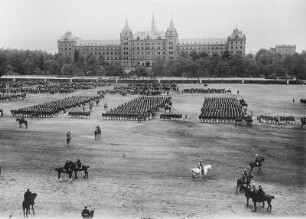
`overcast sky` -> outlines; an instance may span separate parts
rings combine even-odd
[[[247,38],[246,51],[255,53],[261,48],[269,48],[281,44],[289,44],[296,45],[298,53],[306,49],[306,0],[300,0],[0,0],[0,48],[34,49],[47,51],[53,53],[57,52],[57,40],[69,29],[73,34],[85,40],[104,40],[119,39],[120,33],[127,18],[133,32],[149,30],[153,13],[154,15],[158,30],[165,31],[172,16],[180,38],[226,38],[236,26],[245,33]]]

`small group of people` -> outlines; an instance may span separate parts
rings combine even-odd
[[[257,190],[256,184],[254,179],[251,179],[250,183],[249,188],[251,191],[256,193],[261,196],[261,197],[265,195],[265,191],[264,193],[263,189],[261,185],[258,186],[258,188]],[[247,170],[246,168],[242,174],[242,179],[243,177],[245,184],[247,181],[249,176],[250,177],[252,174],[252,170],[250,169],[248,174]],[[260,158],[258,154],[255,154],[255,162],[256,166],[259,166],[260,160]]]
[[[64,169],[68,172],[70,167],[75,163],[71,160],[69,159],[67,159],[64,165]],[[78,169],[82,169],[82,163],[78,157],[76,163]]]

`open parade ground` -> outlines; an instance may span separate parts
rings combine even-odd
[[[300,118],[305,115],[306,105],[299,102],[305,95],[305,85],[270,85],[216,84],[208,87],[231,89],[233,97],[242,98],[248,103],[248,113],[253,115],[253,124],[249,126],[245,125],[200,123],[199,117],[204,98],[208,96],[219,96],[215,94],[184,94],[176,92],[169,92],[173,103],[172,112],[187,115],[187,121],[164,121],[159,119],[160,110],[156,119],[140,122],[134,121],[104,120],[101,115],[107,111],[102,107],[106,102],[109,110],[138,97],[137,95],[106,94],[98,106],[94,106],[89,119],[76,119],[62,113],[53,118],[27,118],[29,125],[28,129],[20,128],[15,118],[11,115],[10,110],[58,99],[78,94],[96,94],[98,89],[94,89],[68,94],[28,94],[24,100],[15,100],[11,102],[0,103],[0,107],[4,112],[4,117],[0,117],[0,164],[1,168],[0,181],[0,218],[23,217],[22,206],[23,195],[27,188],[38,194],[35,203],[36,218],[49,217],[81,218],[81,211],[85,205],[95,209],[95,218],[195,218],[247,216],[260,217],[269,215],[273,217],[288,216],[305,216],[306,201],[305,184],[306,175],[305,164],[305,139],[306,127],[302,128]],[[256,153],[265,157],[261,175],[254,169],[256,185],[261,184],[267,194],[275,196],[272,202],[272,210],[269,214],[259,203],[256,214],[252,209],[253,203],[250,199],[250,207],[246,207],[246,199],[243,193],[235,194],[236,182],[241,176],[244,169],[249,168],[249,162],[253,161]],[[62,167],[67,159],[75,160],[78,158],[89,167],[89,179],[83,179],[79,171],[79,178],[70,183],[65,173],[60,183],[55,168]],[[262,124],[256,120],[256,115],[290,115],[296,118],[295,123],[284,125]],[[204,178],[193,178],[190,169],[195,168],[200,159],[204,165],[211,164],[212,168]],[[93,132],[98,124],[102,129],[101,140],[95,140]],[[65,140],[68,128],[72,135],[72,145],[67,148]],[[188,85],[179,84],[180,89],[191,87],[203,87],[203,84]]]

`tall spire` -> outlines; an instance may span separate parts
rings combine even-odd
[[[154,15],[152,15],[151,28],[151,32],[156,32],[156,27],[154,17]]]
[[[126,19],[125,25],[123,29],[124,32],[128,32],[131,31],[131,30],[128,24],[128,20]]]
[[[172,16],[171,19],[169,26],[169,30],[174,30],[175,29],[174,26]]]

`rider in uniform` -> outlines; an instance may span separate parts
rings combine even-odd
[[[198,167],[201,171],[201,174],[204,175],[204,170],[203,165],[201,161],[198,162]]]
[[[260,198],[264,198],[262,197],[266,194],[265,193],[263,190],[261,185],[259,185],[258,190],[258,196],[259,194]]]
[[[254,180],[252,180],[250,185],[250,189],[252,192],[256,192],[256,185]]]
[[[248,175],[247,174],[247,170],[246,168],[242,174],[242,178],[243,177],[245,184],[247,181]]]
[[[28,190],[24,193],[24,199],[27,200],[31,199],[32,195],[32,191],[31,193],[30,189],[26,189]]]
[[[77,158],[77,163],[76,161],[78,169],[82,169],[82,164],[79,158]]]

